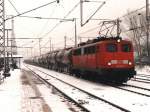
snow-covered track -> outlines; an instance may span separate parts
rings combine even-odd
[[[83,94],[87,94],[89,98],[90,99],[99,100],[99,103],[105,103],[102,105],[108,105],[112,107],[110,108],[115,108],[118,110],[116,111],[121,111],[130,112],[129,110],[119,106],[120,105],[117,105],[111,102],[97,96],[93,95],[93,94],[86,91],[77,87],[75,87],[75,86],[63,81],[63,80],[57,78],[38,69],[34,68],[34,70],[28,67],[28,69],[30,69],[30,71],[31,71],[38,76],[41,80],[45,82],[46,84],[51,85],[55,88],[66,97],[71,101],[73,102],[83,110],[87,112],[92,112],[92,110],[90,110],[85,107],[84,106],[84,105],[79,103],[79,102],[75,100],[71,97],[66,94],[66,93],[62,91],[53,84],[51,84],[48,80],[48,79],[46,80],[36,73],[34,71],[35,70],[47,75],[61,82],[62,83],[63,83],[70,86],[71,87],[77,90],[76,92],[79,91],[83,93]],[[97,104],[98,106],[98,103]]]
[[[137,94],[143,96],[150,97],[150,91],[149,93],[150,90],[149,89],[136,86],[127,85],[127,84],[116,85],[116,84],[112,82],[113,83],[109,82],[108,83],[104,83],[106,84],[117,89],[123,90],[126,91]]]
[[[123,84],[123,86],[126,86],[136,88],[144,90],[150,91],[150,89],[138,86],[127,84]]]
[[[82,108],[80,109],[84,112],[90,112],[90,111],[81,105],[73,99],[66,94],[54,85],[51,83],[47,81],[48,80],[41,77],[41,76],[36,73],[31,69],[27,66],[24,67],[26,67],[32,72],[34,76],[35,76],[44,83],[49,86],[50,86],[54,87],[52,88],[58,91],[60,93],[67,99],[75,104],[80,108]]]
[[[150,84],[150,82],[137,79],[131,79],[131,81],[144,83],[149,84]]]
[[[137,74],[137,76],[148,78],[150,78],[150,75],[142,74]]]
[[[150,79],[147,79],[136,77],[135,76],[134,80],[139,80],[147,82],[150,82]]]

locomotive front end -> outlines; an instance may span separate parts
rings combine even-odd
[[[102,73],[107,74],[108,74],[108,77],[120,80],[124,80],[126,81],[133,77],[136,73],[136,71],[134,69],[134,56],[132,43],[129,41],[122,40],[118,39],[120,40],[115,40],[107,41],[103,42],[102,47],[102,51],[99,55],[100,59],[100,64]]]

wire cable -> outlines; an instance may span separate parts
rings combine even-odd
[[[130,12],[130,13],[124,15],[118,18],[123,18],[136,12],[145,8],[147,7],[145,6],[144,6],[140,8]],[[150,4],[149,3],[149,5],[150,5]]]
[[[68,17],[66,16],[69,16],[80,3],[79,1],[68,13],[64,16],[64,19]],[[58,23],[48,32],[41,37],[42,38],[46,37],[49,33],[50,33],[58,26],[63,22],[60,22]]]
[[[17,13],[17,14],[21,14],[19,12],[13,3],[9,0],[8,1],[12,6]]]
[[[30,10],[26,11],[15,16],[13,16],[9,18],[5,19],[5,21],[11,19],[12,19],[25,14],[36,10],[49,5],[53,3],[57,2],[57,0],[50,2],[46,4],[40,6]]]

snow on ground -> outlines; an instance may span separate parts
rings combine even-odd
[[[87,91],[92,92],[92,93],[97,95],[98,96],[103,97],[103,98],[113,102],[116,104],[117,104],[132,111],[133,112],[145,112],[149,111],[150,105],[150,98],[148,97],[143,96],[128,92],[121,90],[108,86],[97,83],[92,82],[83,80],[82,79],[78,79],[74,77],[66,75],[62,74],[64,73],[60,73],[53,71],[49,70],[38,67],[36,67],[43,71],[49,74],[52,74],[57,77],[62,79],[67,82],[72,84],[80,88],[84,88]],[[143,69],[145,69],[146,72],[148,67],[147,67]],[[47,77],[45,76],[47,79],[48,77],[47,75]]]
[[[70,104],[66,101],[65,100],[62,96],[57,94],[57,93],[54,92],[52,88],[48,88],[45,84],[36,84],[37,87],[39,92],[40,92],[41,96],[44,100],[45,103],[47,103],[45,104],[49,106],[51,111],[54,112],[71,112],[70,108],[71,109],[72,108],[71,105],[73,104]],[[27,70],[29,70],[25,67],[24,67],[21,69]],[[36,111],[34,112],[38,112],[40,111]],[[27,74],[30,75],[32,74]]]
[[[136,66],[136,68],[135,68],[137,72],[137,74],[141,74],[150,75],[150,66],[144,65],[140,66]]]
[[[0,112],[51,112],[52,109],[52,112],[71,112],[71,110],[69,108],[69,104],[64,101],[64,98],[56,94],[53,94],[51,90],[46,87],[45,84],[38,84],[36,85],[41,95],[39,98],[34,89],[35,88],[31,86],[30,82],[22,81],[24,80],[20,77],[24,74],[21,69],[17,69],[13,71],[11,71],[11,76],[5,79],[3,83],[0,84]],[[49,108],[51,109],[46,109]],[[28,73],[27,75],[29,75]]]
[[[52,112],[71,112],[71,109],[70,111],[67,105],[70,105],[66,103],[65,102],[65,101],[63,97],[59,96],[56,94],[52,94],[52,92],[49,88],[48,90],[47,87],[41,86],[39,84],[38,88],[42,95],[44,99],[49,106],[51,108]]]
[[[1,84],[0,85],[0,109],[1,112],[23,112],[23,110],[28,110],[22,108],[27,108],[26,106],[24,107],[23,106],[26,102],[30,108],[31,109],[27,112],[32,112],[33,110],[33,108],[37,108],[41,104],[37,101],[38,106],[34,105],[31,105],[31,103],[35,104],[35,100],[33,101],[26,100],[27,97],[26,97],[22,95],[29,94],[29,92],[31,96],[35,96],[32,94],[34,93],[31,87],[30,88],[26,88],[22,86],[22,83],[20,78],[22,73],[19,69],[12,71],[11,72],[11,76],[5,79],[3,83]],[[70,112],[69,108],[68,110],[68,105],[61,96],[59,96],[56,94],[52,94],[52,91],[46,88],[48,87],[41,85],[37,85],[38,88],[41,93],[42,96],[45,101],[51,109],[54,112],[63,112]],[[112,92],[112,88],[110,87],[102,86],[98,86],[99,84],[90,85],[90,82],[86,81],[86,85],[78,79],[74,80],[74,78],[69,78],[63,75],[64,79],[68,78],[68,80],[70,80],[74,82],[76,82],[76,84],[88,89],[89,90],[91,90],[90,88],[94,88],[92,90],[94,92],[94,90],[97,91],[101,90],[101,94],[100,92],[99,95],[110,100],[112,100],[112,98],[115,98],[116,100],[115,102],[121,103],[126,107],[130,107],[130,106],[125,104],[125,102],[121,101],[120,96],[124,95],[124,100],[126,97],[126,93],[122,94],[121,92],[116,94],[116,90],[115,92]],[[144,109],[140,111],[144,111],[148,111],[150,107],[148,105],[150,102],[149,98],[142,98],[136,95],[131,95],[132,98],[127,98],[129,99],[133,99],[132,106],[136,109],[132,109],[136,111],[140,110],[136,107],[145,107],[145,110]],[[138,74],[145,74],[150,75],[150,67],[148,66],[146,66],[140,67],[139,66],[135,68]],[[52,74],[55,74],[56,76],[60,76],[59,73],[53,72],[54,71],[45,70],[47,73],[48,71]],[[110,97],[108,97],[106,93],[110,93],[113,95]],[[138,101],[144,102],[146,103],[135,103]],[[147,87],[150,85],[146,84],[146,88]],[[140,85],[143,83],[136,83]],[[104,92],[103,90],[108,90]],[[41,112],[37,110],[36,112]],[[126,100],[129,101],[131,100]]]
[[[2,84],[0,84],[0,111],[3,112],[21,112],[21,91],[20,76],[20,70],[16,70],[11,72],[11,77],[6,78]]]

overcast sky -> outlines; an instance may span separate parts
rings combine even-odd
[[[67,44],[68,46],[72,44],[73,46],[74,36],[74,22],[69,21],[65,22],[63,22],[52,31],[50,30],[60,21],[56,20],[37,19],[29,18],[18,17],[14,19],[15,21],[15,32],[16,38],[20,38],[24,37],[31,38],[43,38],[42,42],[41,43],[42,46],[49,46],[49,45],[48,41],[51,36],[54,47],[62,47],[64,44],[64,36],[67,36]],[[127,13],[127,10],[134,10],[144,6],[146,0],[106,0],[106,4],[99,10],[93,18],[106,19],[115,19],[122,16]],[[59,4],[55,3],[29,13],[28,13],[23,16],[30,16],[54,18],[62,18],[81,0],[60,0]],[[5,0],[5,5],[6,15],[17,15],[17,13],[14,9],[10,3],[10,2],[13,3],[18,12],[21,13],[37,7],[47,3],[54,0]],[[90,36],[94,37],[98,35],[98,28],[96,31],[90,32],[86,32],[87,30],[92,28],[97,27],[100,22],[101,21],[91,21],[83,27],[81,29],[80,25],[80,21],[81,20],[77,19],[77,35],[80,36]],[[84,21],[98,8],[101,3],[95,3],[89,2],[91,3],[84,3],[83,14]],[[33,40],[17,40],[17,45],[20,46],[34,46],[36,49],[35,54],[37,54],[38,50],[37,51],[38,45],[37,41]],[[79,18],[80,16],[80,6],[79,4],[76,8],[67,18]],[[10,21],[7,21],[6,24],[7,27],[10,27]],[[21,51],[26,51],[21,53],[24,53],[28,51],[26,50],[18,50]],[[44,50],[42,48],[43,54],[45,50],[44,48]],[[98,1],[102,1],[100,0],[95,0]],[[29,49],[28,52],[30,52]],[[45,44],[48,43],[47,45]]]

